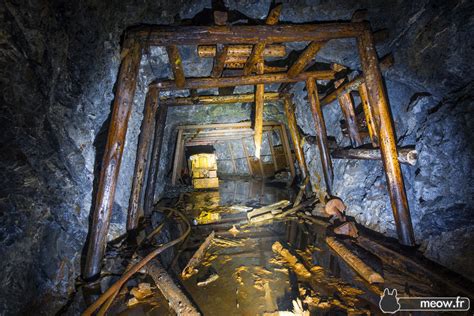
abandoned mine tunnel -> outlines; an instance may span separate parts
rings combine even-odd
[[[2,22],[0,53],[2,91],[0,172],[0,315],[363,315],[459,312],[472,315],[469,299],[474,299],[474,159],[473,62],[474,3],[470,1],[409,0],[368,1],[259,1],[241,0],[165,1],[21,1],[5,0],[0,3]]]

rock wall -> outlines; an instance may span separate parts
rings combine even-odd
[[[120,38],[127,27],[143,23],[169,25],[191,18],[211,5],[211,1],[154,1],[150,2],[85,0],[81,1],[23,1],[5,0],[0,3],[1,28],[0,63],[1,82],[0,153],[0,270],[0,313],[6,315],[23,313],[54,314],[75,290],[74,283],[80,272],[81,253],[87,233],[95,183],[105,142],[115,82],[119,65]],[[472,121],[472,97],[466,97],[471,90],[472,72],[470,37],[472,33],[472,4],[468,1],[285,1],[281,20],[289,22],[348,19],[355,9],[367,8],[374,28],[389,28],[391,39],[379,47],[379,53],[395,52],[396,65],[385,76],[401,144],[416,144],[420,151],[419,166],[404,171],[408,188],[418,241],[423,243],[429,257],[472,276],[472,259],[452,255],[457,251],[468,254],[472,212],[472,147],[468,147]],[[355,162],[339,161],[336,166],[339,194],[346,198],[350,195],[362,222],[375,229],[393,234],[383,176],[377,162]],[[124,157],[115,202],[110,239],[122,233],[134,163],[136,143],[146,86],[150,79],[169,76],[169,69],[161,66],[166,58],[162,49],[150,49],[142,61],[141,73],[125,148]],[[358,63],[353,54],[354,41],[329,42],[319,56],[322,61],[336,61],[357,70]],[[271,1],[229,1],[225,5],[254,18],[264,18]],[[185,65],[187,75],[203,75],[211,66],[196,66],[189,47],[182,47],[189,58]],[[297,102],[298,123],[304,132],[311,135],[311,119],[304,117],[308,111],[303,102]],[[342,178],[348,171],[363,175],[368,168],[372,172],[366,176],[370,187],[356,187],[354,177]],[[171,124],[167,128],[168,148],[173,148]],[[170,161],[163,159],[159,168],[166,170]],[[216,120],[226,119],[226,112],[215,116]],[[159,183],[163,185],[166,181],[164,172]],[[448,161],[441,158],[453,153]]]

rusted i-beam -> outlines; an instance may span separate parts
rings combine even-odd
[[[352,97],[351,93],[347,93],[342,95],[338,98],[342,111],[344,117],[347,125],[348,131],[349,136],[353,147],[358,147],[363,144],[362,137],[359,132],[358,122],[357,121],[357,117],[355,113],[354,103]]]
[[[158,180],[159,165],[161,156],[163,139],[168,107],[166,105],[162,105],[158,103],[158,108],[156,118],[155,127],[154,142],[151,155],[151,160],[149,169],[148,173],[147,182],[145,193],[144,209],[145,215],[151,214],[152,208],[154,203],[154,199],[156,188],[157,178]]]
[[[326,42],[311,42],[308,46],[293,64],[288,71],[288,75],[291,79],[303,71],[308,63],[313,59],[319,50],[323,47]]]
[[[175,82],[177,87],[179,88],[183,88],[185,84],[185,77],[183,68],[182,64],[182,60],[178,49],[176,45],[171,45],[166,47],[169,60],[174,77]]]
[[[257,66],[257,62],[263,62],[263,55],[265,48],[266,44],[267,44],[265,40],[261,40],[253,47],[252,52],[249,57],[244,67],[244,75],[250,75]],[[283,5],[279,4],[273,8],[268,15],[265,23],[268,25],[273,25],[277,24],[281,13],[282,6]]]
[[[127,222],[127,230],[129,231],[137,228],[138,224],[140,209],[144,206],[140,204],[140,198],[143,192],[145,174],[149,155],[148,154],[152,146],[153,135],[155,128],[155,117],[158,104],[158,90],[155,88],[150,88],[146,96],[143,119],[137,149],[134,174],[132,182],[132,188],[129,203]]]
[[[385,91],[381,73],[379,68],[377,54],[369,25],[358,39],[359,54],[367,88],[369,103],[378,110],[378,117],[375,117],[375,123],[378,133],[382,158],[384,164],[388,188],[399,240],[402,244],[410,246],[415,246],[415,241],[411,218],[403,178],[398,157],[395,134],[392,124],[392,119],[387,97]]]
[[[306,87],[313,117],[315,124],[315,128],[316,132],[317,140],[323,172],[326,185],[327,192],[330,196],[332,194],[333,174],[333,170],[332,163],[328,146],[327,133],[324,119],[322,111],[316,86],[315,80],[309,78],[306,82]]]
[[[369,103],[367,92],[367,88],[365,82],[359,86],[358,89],[364,113],[369,134],[372,144],[375,148],[379,146],[379,141],[377,131],[374,120],[374,113],[378,113],[374,107]]]
[[[296,157],[300,168],[301,175],[303,179],[307,177],[307,167],[302,147],[301,146],[301,136],[298,129],[296,119],[295,113],[295,109],[291,101],[291,98],[288,94],[284,99],[284,108],[288,123],[288,126],[292,140],[295,152]]]
[[[306,80],[308,78],[312,78],[316,80],[329,80],[334,78],[335,72],[331,70],[324,70],[320,71],[310,71],[301,73],[294,78],[289,78],[286,73],[276,73],[257,75],[243,76],[212,78],[207,77],[205,78],[187,78],[185,85],[182,89],[204,89],[245,85],[267,84],[287,82],[297,82]],[[174,80],[166,80],[152,83],[152,86],[155,86],[161,90],[179,90]]]
[[[87,255],[83,273],[84,279],[89,279],[100,274],[101,263],[105,250],[117,181],[120,168],[127,130],[128,122],[133,106],[133,99],[136,87],[136,82],[140,63],[142,47],[137,43],[127,41],[123,49],[123,55],[117,82],[117,89],[115,95],[105,151],[104,152],[100,174],[95,206],[92,216],[92,222],[88,242]]]

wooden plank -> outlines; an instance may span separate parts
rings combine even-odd
[[[295,113],[295,109],[291,101],[291,97],[287,95],[284,99],[284,105],[285,113],[287,118],[289,131],[291,136],[296,157],[299,165],[302,178],[307,178],[307,167],[304,154],[301,145],[301,136],[298,129],[296,119]]]
[[[150,85],[155,86],[161,90],[199,89],[204,89],[245,85],[267,84],[287,82],[296,82],[303,81],[309,78],[312,78],[316,80],[329,80],[334,78],[335,72],[332,70],[323,70],[321,71],[310,71],[302,73],[293,78],[289,78],[286,73],[276,73],[245,76],[226,77],[216,78],[209,77],[201,78],[186,78],[185,86],[181,88],[177,87],[175,82],[173,80],[169,80],[154,82]]]
[[[128,121],[133,108],[133,98],[135,93],[137,76],[139,70],[142,47],[137,43],[127,41],[122,51],[122,60],[118,76],[114,101],[109,130],[100,173],[96,201],[92,215],[92,223],[89,235],[87,254],[83,275],[86,280],[94,277],[100,273],[102,260],[105,249],[117,182],[128,125]]]
[[[232,56],[247,57],[251,54],[253,46],[251,45],[227,45],[228,49],[227,56]],[[281,44],[275,44],[273,45],[267,45],[262,53],[264,57],[286,57],[286,46]],[[215,57],[217,52],[216,45],[200,45],[197,50],[199,57],[204,58]]]
[[[375,147],[379,147],[379,141],[377,131],[374,120],[374,113],[377,113],[375,109],[370,105],[367,93],[367,88],[365,82],[359,86],[358,90],[363,108],[363,109],[370,138],[373,146]]]
[[[267,44],[288,42],[309,41],[324,41],[341,38],[349,38],[358,36],[365,28],[365,23],[340,22],[336,23],[330,22],[325,23],[293,25],[292,24],[284,25],[260,25],[256,26],[244,25],[208,26],[152,26],[154,25],[143,26],[130,30],[127,34],[129,38],[143,41],[143,44],[150,46],[191,45],[213,45],[221,43],[232,44],[255,44],[264,40]]]
[[[336,159],[351,159],[374,160],[381,160],[382,156],[380,150],[377,148],[339,148],[331,151],[331,156]],[[413,148],[397,148],[399,162],[413,166],[416,165],[417,160],[418,156],[417,151]]]
[[[257,84],[255,94],[255,112],[254,131],[255,155],[256,159],[260,159],[261,148],[262,140],[263,122],[264,102],[264,84]],[[263,63],[259,63],[258,70],[259,74],[263,74]]]
[[[225,104],[246,103],[255,102],[255,93],[250,93],[248,94],[224,95],[206,95],[190,97],[178,97],[172,98],[168,97],[160,99],[160,104],[171,106],[201,105],[218,105]],[[264,93],[264,102],[273,101],[277,101],[281,99],[279,93],[273,92]]]
[[[284,150],[287,163],[290,170],[291,178],[292,179],[294,179],[295,175],[295,171],[292,154],[287,135],[285,126],[286,125],[282,124],[279,127],[280,137]]]
[[[185,85],[185,77],[183,68],[182,64],[182,60],[178,49],[176,45],[171,45],[166,47],[170,65],[174,76],[174,80],[178,88],[183,88]]]
[[[288,71],[288,75],[291,79],[297,75],[303,71],[308,64],[316,55],[319,50],[323,47],[326,42],[311,42],[308,46],[304,51],[292,65]]]
[[[151,88],[146,95],[143,119],[137,147],[137,151],[131,193],[129,201],[127,220],[127,231],[137,229],[140,210],[143,211],[143,205],[140,205],[140,198],[143,191],[146,168],[149,156],[148,153],[150,152],[152,145],[153,133],[155,129],[155,117],[158,106],[158,90],[155,88]]]
[[[311,109],[315,125],[317,140],[323,172],[328,194],[332,196],[333,170],[332,163],[328,146],[327,133],[324,119],[322,111],[316,86],[315,80],[309,78],[306,82],[306,86],[308,94],[308,97],[310,101]]]
[[[222,48],[219,44],[218,47],[218,52],[215,59],[214,58],[214,63],[213,68],[211,73],[211,77],[215,78],[219,78],[222,74],[227,56],[228,52],[228,46],[223,46]]]
[[[355,112],[354,103],[352,97],[350,93],[347,93],[342,95],[338,98],[342,111],[344,117],[347,125],[348,131],[349,136],[353,147],[360,147],[363,143],[362,138],[359,132],[359,128],[357,118]]]
[[[367,88],[369,103],[378,110],[377,116],[374,121],[378,132],[380,144],[389,193],[399,240],[403,244],[409,246],[415,246],[415,240],[407,198],[402,173],[398,159],[397,146],[388,100],[385,91],[381,73],[379,68],[377,55],[370,28],[368,28],[358,39],[358,45],[362,68],[364,73]]]

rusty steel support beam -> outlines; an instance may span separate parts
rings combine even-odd
[[[374,116],[378,116],[373,113],[378,113],[370,103],[368,98],[367,91],[366,83],[362,83],[358,89],[364,113],[369,134],[373,147],[379,147],[379,141],[376,126],[375,128]]]
[[[182,64],[182,60],[178,49],[176,45],[171,45],[166,47],[170,65],[174,76],[174,80],[177,87],[182,89],[185,85],[185,77],[183,68]]]
[[[361,134],[359,132],[358,121],[355,112],[354,104],[351,93],[347,93],[342,95],[338,98],[342,111],[344,117],[348,128],[349,137],[354,148],[361,146],[363,143]]]
[[[250,75],[253,70],[257,68],[257,63],[262,62],[263,64],[263,54],[265,49],[266,43],[265,39],[257,43],[253,48],[251,53],[244,67],[244,75]],[[281,13],[282,6],[283,5],[279,4],[273,8],[269,13],[266,20],[266,25],[273,25],[277,24]]]
[[[315,58],[316,55],[319,50],[323,47],[326,42],[311,42],[308,46],[304,51],[293,64],[288,71],[288,77],[293,78],[297,75],[302,72],[311,60],[311,59]]]
[[[284,108],[288,123],[288,126],[294,147],[296,157],[299,165],[302,178],[304,179],[307,177],[308,173],[307,167],[303,151],[301,147],[301,136],[298,129],[296,119],[295,113],[295,109],[291,101],[290,95],[284,98]]]
[[[90,279],[96,276],[100,273],[102,260],[105,250],[117,181],[120,168],[128,125],[128,121],[132,110],[137,78],[141,57],[141,52],[142,48],[138,43],[127,41],[123,49],[123,55],[117,82],[117,89],[115,95],[110,125],[99,178],[99,182],[88,241],[87,255],[83,273],[84,279]]]
[[[315,80],[309,78],[306,82],[306,87],[313,117],[315,123],[315,127],[319,152],[327,191],[328,195],[332,195],[333,177],[333,170],[332,163],[328,146],[327,133],[324,119],[322,111],[316,86]]]
[[[150,165],[148,173],[146,189],[145,190],[144,211],[145,215],[151,214],[154,203],[154,200],[156,188],[156,183],[158,178],[159,168],[159,164],[161,157],[161,151],[163,140],[165,126],[166,122],[168,106],[164,105],[158,104],[155,127],[154,142],[151,157]]]
[[[381,152],[385,170],[388,188],[399,240],[403,244],[409,246],[415,246],[415,239],[411,219],[402,173],[398,159],[397,146],[390,109],[384,87],[382,76],[379,68],[377,55],[371,31],[368,25],[366,29],[358,39],[359,54],[367,88],[369,103],[378,110],[378,117],[375,117],[375,124],[378,131]]]
[[[143,119],[138,142],[134,173],[130,198],[129,203],[127,221],[127,231],[133,230],[138,227],[139,214],[143,212],[143,205],[140,205],[140,198],[143,192],[145,174],[149,156],[148,154],[150,150],[153,137],[153,133],[155,129],[155,117],[158,104],[158,90],[155,88],[150,88],[147,94],[145,102]]]
[[[308,78],[313,78],[316,80],[328,80],[334,78],[335,72],[331,70],[323,70],[321,71],[309,71],[300,74],[294,78],[289,78],[286,73],[276,73],[256,75],[246,76],[227,77],[215,78],[189,78],[187,79],[184,87],[178,88],[173,80],[159,81],[151,84],[155,86],[161,90],[199,89],[205,89],[244,85],[269,84],[287,82],[297,82],[306,80]]]

